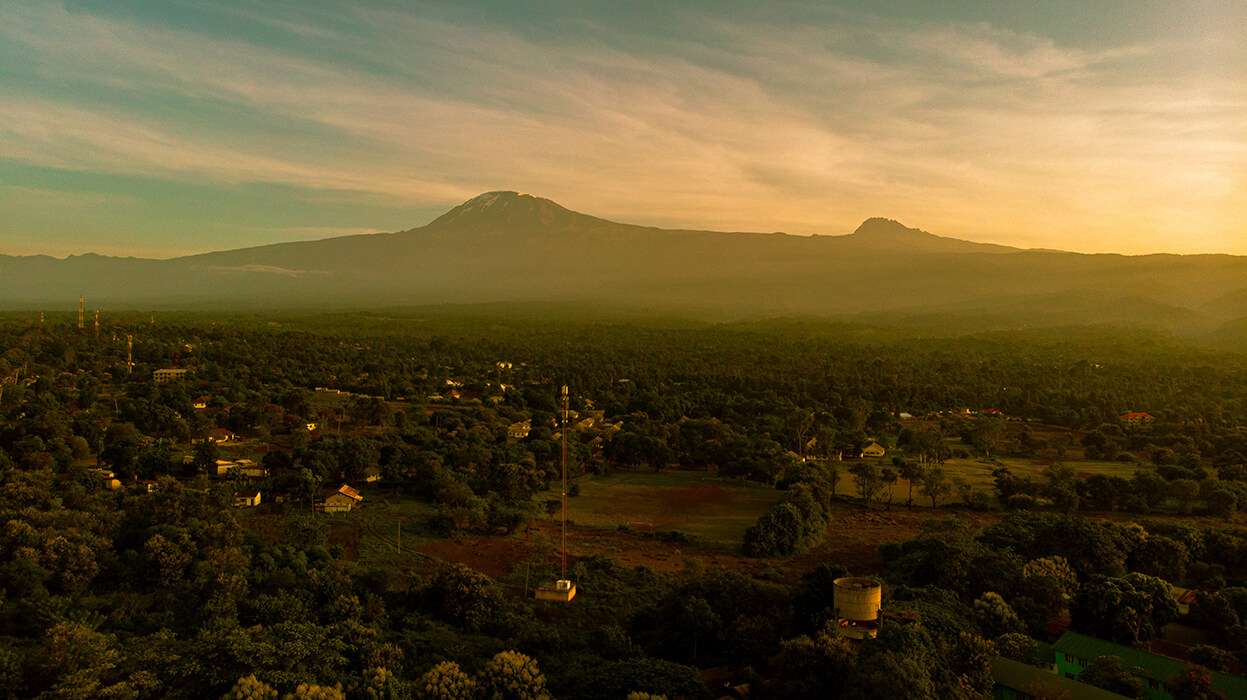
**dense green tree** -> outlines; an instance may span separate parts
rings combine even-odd
[[[927,469],[922,478],[920,491],[930,499],[932,508],[937,507],[939,501],[947,497],[953,491],[953,485],[943,468],[938,466]]]
[[[480,685],[484,696],[490,700],[548,700],[550,696],[546,688],[546,681],[536,661],[530,657],[515,651],[505,651],[497,654],[486,663],[481,673]]]
[[[1080,682],[1110,691],[1124,697],[1141,699],[1147,697],[1147,685],[1145,672],[1140,668],[1128,667],[1118,656],[1101,656],[1093,659],[1087,667],[1077,678]]]
[[[416,684],[416,697],[422,700],[470,700],[476,697],[478,690],[477,683],[454,662],[446,661],[438,664],[425,673]]]
[[[1160,579],[1142,574],[1134,573],[1118,578],[1095,576],[1085,582],[1071,603],[1071,613],[1075,627],[1090,634],[1120,643],[1133,645],[1150,639],[1158,633],[1161,627],[1177,618],[1177,607],[1172,597],[1170,584]]]

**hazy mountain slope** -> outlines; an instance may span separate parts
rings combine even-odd
[[[719,315],[899,313],[943,313],[1002,319],[1013,323],[1132,322],[1173,327],[1221,322],[1240,315],[1234,295],[1247,279],[1247,258],[1228,256],[1119,256],[1024,250],[936,236],[886,219],[869,219],[850,235],[821,236],[669,230],[618,223],[570,211],[546,199],[494,191],[469,200],[425,226],[397,233],[343,237],[218,252],[161,261],[82,256],[65,259],[0,257],[0,305],[72,304],[80,292],[102,306],[359,307],[427,303],[554,300],[695,311]]]

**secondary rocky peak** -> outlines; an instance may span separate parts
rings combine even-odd
[[[881,217],[873,217],[867,219],[855,230],[854,234],[865,237],[885,237],[892,238],[900,236],[920,234],[929,235],[918,229],[910,228],[895,220]]]

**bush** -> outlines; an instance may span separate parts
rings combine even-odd
[[[1189,650],[1189,659],[1195,663],[1215,671],[1227,672],[1236,664],[1234,655],[1213,645],[1198,645]]]
[[[446,568],[436,576],[425,592],[431,607],[442,618],[471,630],[479,630],[488,622],[495,619],[501,604],[501,597],[492,579],[482,573],[461,564],[455,564]]]
[[[1015,494],[1007,499],[1006,504],[1006,508],[1010,510],[1029,510],[1035,508],[1037,504],[1037,500],[1032,496],[1025,494]]]

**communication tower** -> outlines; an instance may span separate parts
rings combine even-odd
[[[562,385],[561,392],[562,426],[561,435],[562,489],[562,511],[560,556],[561,562],[561,576],[552,586],[536,588],[536,599],[558,602],[568,602],[575,597],[576,589],[574,582],[568,578],[567,567],[567,552],[566,547],[567,537],[568,469],[569,395],[568,386]]]
[[[94,335],[97,341],[100,333],[100,310],[96,309],[94,312]]]
[[[85,324],[85,297],[80,295],[77,314],[77,329],[80,331],[84,330]]]
[[[133,357],[133,335],[131,334],[126,335],[127,341],[127,374],[131,374],[134,366]]]

